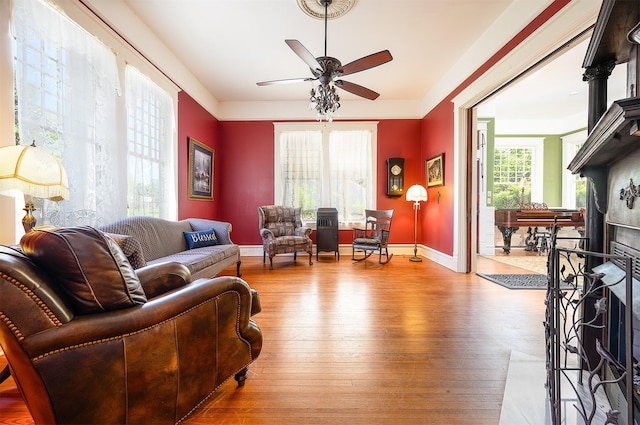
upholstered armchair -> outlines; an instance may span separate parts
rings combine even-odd
[[[259,229],[263,244],[263,263],[266,263],[266,256],[269,255],[270,265],[270,269],[273,269],[273,257],[278,254],[289,253],[294,253],[294,263],[297,257],[297,252],[306,252],[309,256],[309,265],[312,265],[312,241],[309,237],[313,229],[302,225],[301,216],[301,208],[272,205],[258,207],[259,219]]]
[[[20,249],[0,246],[0,345],[5,354],[12,375],[36,424],[174,424],[179,422],[229,378],[234,376],[241,386],[247,376],[247,368],[260,354],[262,342],[262,333],[250,317],[260,310],[258,295],[241,278],[229,276],[191,281],[190,271],[179,263],[160,263],[134,270],[114,240],[98,230],[88,227],[32,231],[23,237]]]

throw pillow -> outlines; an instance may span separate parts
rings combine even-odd
[[[218,241],[213,229],[209,229],[207,230],[198,231],[192,232],[183,232],[187,244],[190,249],[199,248],[201,247],[217,245]]]
[[[134,269],[138,269],[147,265],[142,250],[140,242],[132,236],[105,232],[102,232],[115,241],[121,249]]]
[[[34,230],[24,235],[20,242],[22,250],[37,264],[54,277],[64,291],[68,294],[76,314],[86,314],[120,309],[145,303],[147,300],[138,277],[123,252],[115,242],[96,229],[86,226]]]

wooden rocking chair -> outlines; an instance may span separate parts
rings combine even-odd
[[[357,261],[362,261],[368,259],[376,250],[379,254],[379,264],[385,264],[389,262],[394,254],[388,254],[388,242],[394,209],[389,210],[365,210],[365,229],[353,228],[352,256],[352,260]],[[356,251],[362,251],[364,256],[361,258],[356,258]],[[383,254],[385,258],[383,262]]]

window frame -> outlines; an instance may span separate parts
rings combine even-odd
[[[371,209],[375,209],[377,204],[377,133],[378,121],[334,122],[329,123],[295,122],[280,122],[274,123],[274,203],[278,203],[283,197],[283,190],[282,183],[278,177],[281,173],[279,140],[282,133],[289,131],[314,131],[322,133],[322,139],[323,149],[328,149],[331,131],[369,131],[371,134],[371,166],[372,172],[370,189],[371,193],[369,202],[371,203],[364,208]],[[346,221],[340,217],[339,222],[339,229],[350,229],[355,225],[361,225],[365,222],[362,220]],[[315,227],[316,223],[315,220],[303,222],[305,226]],[[328,170],[328,163],[324,162],[323,167]]]
[[[509,137],[504,137],[496,136],[494,139],[494,151],[501,149],[517,148],[526,149],[532,149],[531,168],[531,181],[529,182],[531,190],[531,202],[543,202],[543,193],[544,175],[543,171],[544,159],[544,138],[540,137],[529,137],[525,138]],[[495,189],[492,197],[495,197]],[[494,176],[496,172],[494,165]]]

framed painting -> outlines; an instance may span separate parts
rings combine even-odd
[[[214,150],[193,138],[189,138],[189,153],[188,170],[189,174],[188,179],[189,183],[188,198],[196,200],[213,200],[213,176]]]
[[[426,165],[427,187],[437,186],[444,185],[444,152],[432,158],[427,160],[426,161]]]

